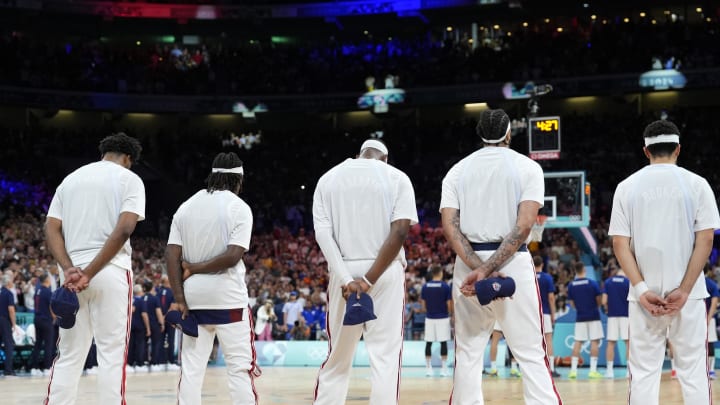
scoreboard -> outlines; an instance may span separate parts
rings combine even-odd
[[[528,119],[528,133],[530,158],[534,160],[547,160],[560,158],[561,144],[561,121],[559,116],[551,116],[549,117],[533,117]]]

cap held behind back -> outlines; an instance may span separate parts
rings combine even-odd
[[[165,320],[169,323],[174,327],[181,330],[185,334],[194,337],[198,337],[198,322],[196,318],[190,313],[185,319],[182,319],[182,312],[175,310],[169,310],[165,316]]]
[[[79,303],[77,294],[64,287],[59,287],[52,294],[50,302],[51,311],[56,315],[56,323],[60,328],[69,329],[74,326],[76,319],[76,315],[79,309]]]
[[[374,307],[372,299],[367,293],[360,293],[359,299],[356,293],[351,293],[347,300],[345,313],[343,321],[343,325],[357,325],[377,318],[374,312]]]
[[[475,289],[478,300],[481,305],[486,305],[498,298],[503,298],[510,297],[514,294],[516,287],[514,280],[510,277],[494,277],[492,278],[484,279],[475,283]]]

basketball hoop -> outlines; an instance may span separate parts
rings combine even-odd
[[[542,241],[542,237],[547,217],[546,215],[537,215],[536,222],[533,226],[530,233],[530,240],[533,242],[538,242]]]

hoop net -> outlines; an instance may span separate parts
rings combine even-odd
[[[542,241],[542,237],[547,217],[546,215],[537,215],[536,222],[533,226],[530,233],[530,240],[533,242],[538,242]]]

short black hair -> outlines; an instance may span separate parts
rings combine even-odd
[[[227,190],[234,192],[237,188],[241,191],[244,176],[242,174],[228,173],[212,173],[206,179],[208,193],[209,192]],[[213,159],[212,168],[221,168],[228,169],[242,167],[243,163],[236,153],[232,152],[227,153],[220,153]]]
[[[680,136],[680,132],[677,126],[672,122],[665,120],[658,120],[649,124],[645,129],[643,135],[643,139],[660,135],[676,135]],[[647,146],[647,148],[650,154],[655,157],[668,157],[674,152],[678,145],[678,143],[670,142],[664,142],[662,143],[658,143]]]
[[[511,122],[508,116],[503,109],[489,109],[482,112],[476,128],[476,133],[482,138],[489,140],[496,140],[502,138],[507,132],[508,124]]]
[[[140,142],[135,138],[129,136],[122,132],[113,134],[102,139],[99,145],[99,150],[103,156],[107,153],[120,153],[129,155],[132,162],[136,162],[139,160],[142,149]]]

